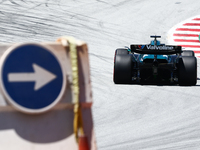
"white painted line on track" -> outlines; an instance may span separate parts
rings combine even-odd
[[[191,37],[183,36],[174,36],[175,39],[179,39],[192,40],[199,40],[199,38],[197,37],[193,37],[189,36]]]

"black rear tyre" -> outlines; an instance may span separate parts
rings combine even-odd
[[[113,79],[115,84],[124,84],[129,83],[131,82],[132,74],[132,55],[116,55],[115,58],[114,66]]]
[[[115,50],[117,51],[115,53],[116,55],[121,54],[129,54],[128,50],[126,49],[120,48]]]
[[[193,56],[194,57],[195,56],[194,51],[190,50],[186,50],[182,52],[182,56]]]
[[[179,75],[177,76],[179,76],[178,81],[179,79],[179,85],[190,85],[188,86],[196,85],[197,79],[197,61],[196,57],[188,56],[181,56],[183,57],[179,59],[178,70]]]

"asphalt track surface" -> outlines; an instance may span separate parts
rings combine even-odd
[[[115,85],[112,80],[113,72],[113,61],[115,49],[121,47],[128,46],[132,43],[149,43],[150,40],[149,35],[161,35],[163,43],[167,42],[167,33],[173,26],[186,19],[200,14],[200,1],[194,0],[166,0],[106,0],[92,0],[88,1],[72,0],[0,0],[0,43],[28,42],[54,41],[59,37],[63,35],[69,35],[78,38],[87,42],[89,46],[89,50],[93,91],[94,100],[93,113],[98,150],[120,150],[124,149],[131,150],[157,150],[179,150],[177,149],[193,150],[200,149],[200,79],[196,86],[189,87],[181,86],[132,85]],[[198,78],[200,77],[199,70],[198,72]],[[198,69],[200,69],[198,59]]]

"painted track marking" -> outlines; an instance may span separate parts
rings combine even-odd
[[[195,52],[195,56],[199,58],[200,58],[200,43],[199,39],[200,31],[200,16],[196,16],[191,18],[190,18],[174,26],[168,33],[168,43],[176,45],[182,46],[183,50],[192,50]]]

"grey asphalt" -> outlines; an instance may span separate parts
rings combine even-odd
[[[152,1],[144,0],[90,0],[86,1],[74,0],[11,0],[0,0],[0,43],[33,42],[50,41],[54,41],[59,37],[65,35],[69,35],[88,42],[90,60],[94,102],[93,109],[93,116],[97,141],[98,150],[120,150],[124,149],[129,150],[179,150],[177,149],[194,150],[200,149],[200,83],[199,79],[196,86],[189,87],[181,86],[132,85],[115,85],[112,80],[113,72],[113,61],[115,49],[135,43],[149,43],[150,40],[149,35],[162,35],[161,43],[167,42],[167,33],[173,26],[186,19],[200,14],[200,1],[194,0],[150,0]],[[200,69],[198,59],[198,69]],[[198,77],[200,77],[199,70]]]

